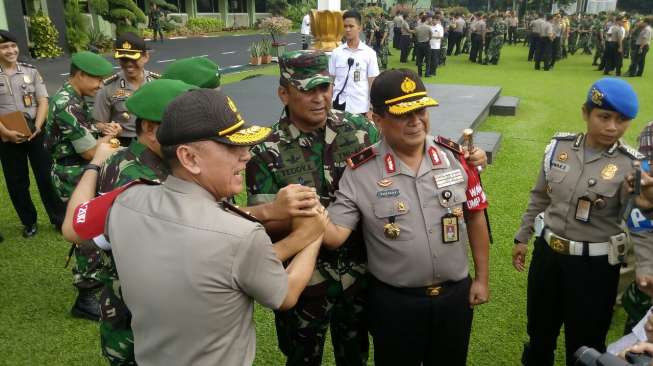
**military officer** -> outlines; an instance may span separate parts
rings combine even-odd
[[[488,46],[486,54],[486,59],[484,64],[488,64],[497,65],[499,61],[501,54],[501,50],[503,46],[504,42],[503,36],[507,31],[507,26],[504,20],[501,16],[496,16],[494,15],[490,18],[494,17],[492,25],[491,35],[491,39]]]
[[[122,132],[118,138],[123,146],[128,146],[136,136],[135,123],[136,117],[129,113],[125,105],[125,100],[144,84],[160,77],[161,76],[144,68],[149,59],[148,53],[145,41],[134,33],[127,32],[120,35],[115,42],[114,58],[118,60],[121,70],[103,81],[103,88],[96,94],[93,110],[93,117],[99,130],[105,133],[108,122],[118,122],[122,127]]]
[[[215,89],[220,87],[221,79],[221,74],[218,65],[207,57],[192,57],[177,60],[169,65],[162,74],[160,78],[169,79],[180,80],[188,84],[194,85],[202,88]]]
[[[0,160],[10,198],[23,226],[23,237],[33,237],[37,232],[37,213],[29,191],[30,180],[28,166],[28,158],[42,199],[51,223],[59,228],[66,208],[56,195],[49,176],[51,168],[51,157],[43,145],[42,129],[47,115],[48,105],[48,96],[43,79],[35,67],[18,61],[19,51],[16,38],[13,34],[5,30],[0,30],[0,115],[19,111],[25,116],[32,133],[28,136],[6,128],[0,122]]]
[[[68,210],[63,229],[64,238],[72,242],[79,242],[80,238],[74,232],[72,225],[73,214],[76,207],[98,195],[107,193],[126,184],[141,179],[159,183],[163,182],[170,173],[161,158],[161,148],[155,137],[164,111],[169,102],[177,96],[193,88],[192,86],[177,80],[156,80],[138,89],[125,103],[129,111],[136,116],[136,129],[139,137],[127,147],[120,150],[105,161],[100,157],[95,156],[82,176],[69,201]],[[100,296],[101,319],[100,324],[100,336],[102,353],[112,365],[135,365],[133,345],[133,335],[130,324],[131,314],[123,301],[120,289],[120,284],[112,253],[104,243],[98,240],[98,246],[105,249],[102,253],[103,264],[98,276],[102,282],[103,287]]]
[[[106,129],[107,135],[100,137],[92,121],[90,111],[84,99],[95,95],[101,86],[102,78],[112,72],[112,66],[105,58],[87,51],[72,55],[70,79],[52,98],[45,128],[45,142],[49,149],[53,160],[51,176],[56,192],[62,201],[67,202],[79,180],[87,164],[93,157],[98,143],[108,142],[120,133],[120,126],[116,123],[109,124]],[[99,305],[94,294],[101,284],[97,279],[97,269],[100,264],[98,251],[91,245],[74,245],[75,265],[73,269],[74,278],[73,282],[80,292],[71,311],[73,316],[95,320],[99,320]]]
[[[638,110],[637,96],[629,84],[619,79],[605,78],[593,83],[581,111],[588,128],[584,134],[556,134],[545,150],[544,160],[520,228],[515,237],[513,252],[513,265],[519,271],[524,271],[528,240],[536,234],[535,248],[528,278],[527,309],[529,342],[525,347],[522,360],[525,365],[552,365],[560,327],[564,323],[567,365],[574,365],[573,353],[581,346],[589,346],[601,351],[605,351],[605,337],[610,324],[616,295],[620,264],[628,247],[628,237],[621,226],[621,211],[627,204],[627,188],[624,178],[633,171],[633,162],[641,158],[640,154],[620,141]],[[631,232],[630,236],[636,252],[651,240],[640,233]],[[543,219],[537,217],[543,211]]]
[[[413,71],[402,69],[385,71],[375,80],[371,93],[374,120],[383,137],[380,142],[350,157],[348,167],[340,180],[335,202],[328,207],[331,222],[325,234],[324,245],[334,248],[339,247],[359,225],[367,248],[370,275],[368,313],[370,332],[374,339],[375,365],[465,365],[472,319],[472,307],[488,301],[488,254],[489,236],[484,213],[487,203],[477,171],[467,164],[462,148],[454,142],[440,137],[428,136],[429,120],[426,108],[437,105],[436,101],[428,96],[424,85]],[[469,278],[467,248],[468,244],[472,249],[476,278]]]

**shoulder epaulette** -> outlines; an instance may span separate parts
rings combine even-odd
[[[148,76],[152,78],[157,79],[161,78],[161,74],[160,74],[153,72],[150,71],[148,75]]]
[[[356,169],[361,166],[368,161],[375,157],[377,153],[373,146],[370,146],[350,156],[347,160],[348,165],[352,169]]]
[[[449,149],[454,152],[458,154],[463,154],[463,150],[460,144],[457,143],[451,140],[441,136],[437,136],[434,140],[434,142]]]
[[[242,210],[238,207],[225,200],[222,201],[223,206],[226,210],[239,216],[249,221],[260,223],[262,222],[257,219],[257,218],[246,212]]]
[[[553,139],[560,140],[575,140],[578,134],[566,132],[557,132],[553,137]]]
[[[645,156],[639,152],[639,151],[624,143],[620,143],[618,149],[625,154],[631,158],[637,160],[641,160],[645,158]]]
[[[116,73],[111,76],[103,80],[103,84],[106,85],[107,85],[117,80],[120,74]]]
[[[33,65],[28,63],[22,62],[18,62],[19,65],[31,68],[37,68]]]

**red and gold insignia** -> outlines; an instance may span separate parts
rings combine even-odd
[[[377,183],[379,186],[384,188],[387,187],[391,186],[394,183],[390,180],[388,179],[384,179],[377,182]]]
[[[386,172],[390,174],[396,172],[396,166],[394,158],[390,153],[387,153],[384,159],[385,162]]]
[[[441,161],[436,148],[432,146],[428,149],[429,156],[432,162],[432,165],[436,166],[441,164]]]
[[[376,150],[371,146],[365,149],[364,149],[359,152],[354,154],[347,159],[347,163],[351,169],[355,169],[359,167],[377,155]]]

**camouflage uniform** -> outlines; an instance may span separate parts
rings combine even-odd
[[[367,326],[364,322],[366,257],[364,245],[360,235],[353,235],[347,244],[336,251],[321,249],[313,276],[295,307],[288,312],[276,312],[276,323],[279,346],[288,359],[287,365],[321,365],[325,333],[330,324],[335,357],[338,365],[366,365],[368,354]],[[374,126],[364,118],[344,112],[332,110],[329,114],[325,127],[314,133],[301,133],[285,115],[275,126],[269,140],[253,148],[252,159],[247,166],[247,179],[248,199],[251,205],[270,201],[279,190],[288,184],[297,183],[315,187],[323,201],[332,200],[349,156],[376,142],[379,134]]]
[[[123,301],[116,266],[111,251],[102,251],[102,266],[99,272],[99,277],[103,286],[100,296],[100,308],[101,312],[100,333],[102,354],[107,358],[112,365],[135,365],[133,338],[133,333],[131,329],[131,313]],[[169,174],[161,159],[143,144],[135,140],[126,148],[112,155],[105,163],[98,177],[97,194],[104,194],[133,181],[140,179],[145,179],[161,183]]]
[[[46,145],[51,154],[53,160],[51,176],[55,189],[59,197],[63,202],[67,202],[81,177],[83,166],[88,162],[80,156],[80,152],[84,152],[95,146],[98,135],[98,131],[92,122],[91,113],[83,98],[73,88],[70,83],[66,83],[52,98],[49,108],[47,122],[45,127]],[[85,245],[81,244],[74,247],[75,264],[73,268],[73,284],[80,289],[92,289],[97,288],[101,285],[97,277],[97,270],[100,265],[99,251],[91,245]]]
[[[602,60],[605,48],[604,31],[604,25],[602,20],[598,19],[593,23],[592,29],[592,37],[595,48],[595,52],[593,62],[594,66],[598,60]],[[590,52],[591,55],[591,49]],[[603,62],[600,63],[603,64]]]
[[[387,68],[388,56],[388,33],[389,31],[388,24],[385,20],[381,19],[377,22],[378,27],[374,32],[374,41],[372,46],[377,55],[377,59],[379,64],[379,68],[383,70]]]
[[[578,49],[582,49],[582,54],[592,55],[591,47],[592,41],[592,33],[593,25],[592,20],[588,17],[586,17],[581,20],[580,25],[580,29]]]
[[[503,34],[507,31],[507,26],[505,22],[500,19],[496,19],[492,26],[492,34],[491,39],[488,46],[486,50],[486,63],[491,63],[497,65],[499,61],[502,47],[504,42]]]
[[[568,50],[570,54],[574,55],[578,47],[578,43],[580,34],[579,31],[580,23],[577,17],[575,16],[570,19],[570,30],[568,40]]]

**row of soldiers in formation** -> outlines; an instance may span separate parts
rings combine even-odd
[[[525,18],[524,24],[528,32],[523,42],[529,45],[528,61],[535,60],[535,68],[540,69],[540,63],[544,61],[544,69],[547,70],[554,66],[555,62],[580,52],[585,55],[593,55],[592,66],[598,66],[597,70],[602,71],[607,75],[614,70],[617,76],[621,76],[621,69],[624,58],[631,58],[631,66],[628,71],[628,76],[641,76],[643,72],[644,62],[650,41],[653,17],[648,17],[613,14],[578,14],[569,16],[561,12],[556,14],[528,14]]]

